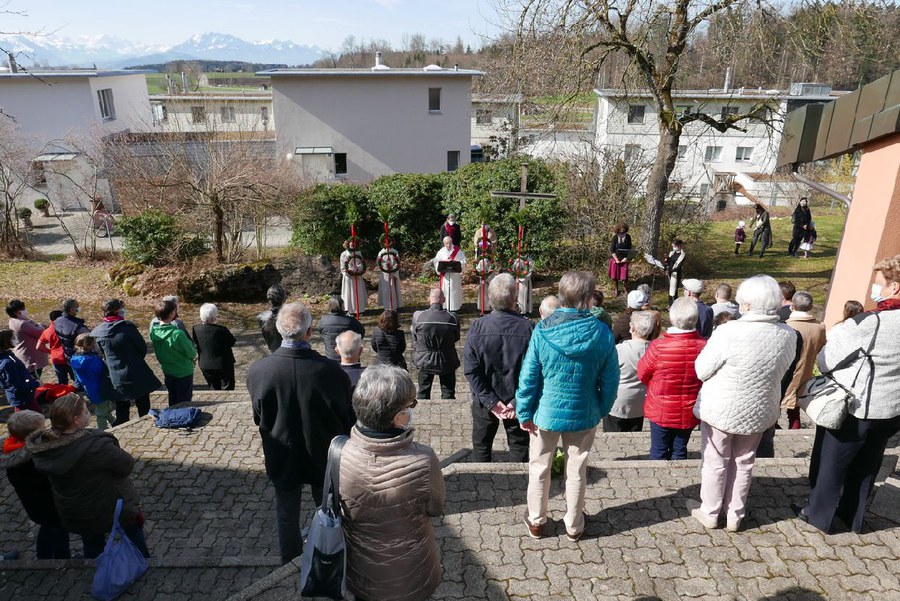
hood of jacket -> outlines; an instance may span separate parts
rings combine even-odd
[[[54,475],[62,475],[68,473],[80,461],[90,445],[84,444],[91,430],[87,429],[82,429],[70,434],[64,434],[55,439],[46,437],[50,429],[45,429],[32,434],[26,440],[26,450],[31,453],[35,465],[39,471]]]
[[[121,319],[114,321],[104,321],[95,327],[91,334],[95,337],[106,337],[114,335],[118,330],[128,326],[124,324],[135,327],[134,323],[128,320],[122,320]]]
[[[26,447],[23,447],[11,452],[0,455],[0,469],[8,469],[13,468],[28,462],[31,458],[31,454]]]
[[[595,326],[596,320],[588,311],[581,311],[577,309],[559,308],[550,316],[539,324],[535,330],[535,335],[542,337],[547,344],[564,356],[573,359],[583,356],[594,351],[603,342],[603,330]]]
[[[155,339],[170,342],[179,332],[183,331],[173,322],[167,324],[159,323],[151,327],[150,334],[151,340]]]

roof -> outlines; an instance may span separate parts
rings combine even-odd
[[[728,92],[719,89],[705,90],[678,90],[673,92],[673,99],[708,99],[731,100],[794,100],[826,102],[834,100],[846,92],[834,92],[828,95],[790,95],[788,91],[778,90],[768,90],[739,88]],[[649,98],[653,95],[648,90],[600,89],[595,89],[594,93],[599,97],[616,98]]]
[[[26,72],[21,70],[15,73],[7,71],[0,71],[0,78],[24,78],[28,79],[51,78],[90,78],[135,75],[143,75],[157,72],[150,70],[74,70],[38,70],[30,69]]]
[[[472,77],[484,75],[481,71],[460,69],[443,69],[427,70],[420,68],[392,68],[383,70],[361,69],[273,69],[256,72],[256,76],[281,77],[406,77]]]
[[[179,95],[157,94],[149,96],[150,101],[162,101],[191,102],[205,102],[228,101],[257,101],[272,102],[272,96],[270,92],[269,94],[244,95],[219,95],[215,94],[201,95]]]
[[[521,104],[523,101],[523,94],[513,94],[492,96],[488,95],[472,94],[472,103],[499,104]]]

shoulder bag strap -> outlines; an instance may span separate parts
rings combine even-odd
[[[339,486],[341,453],[344,446],[349,439],[348,435],[340,435],[333,438],[329,447],[323,494],[323,505],[329,503],[329,494],[331,501],[331,508],[338,516],[340,513],[340,491]]]
[[[125,536],[120,525],[119,521],[123,507],[123,499],[119,498],[117,501],[115,510],[114,517],[109,536],[108,536],[105,547],[104,552],[109,551],[113,546],[116,539],[116,535]]]
[[[874,348],[880,326],[880,317],[877,312],[874,315],[876,319],[876,324],[872,339],[864,355],[868,363],[870,371],[869,376],[868,389],[866,395],[866,404],[864,414],[864,419],[868,418],[870,402],[874,380],[874,362],[871,356],[871,353]],[[853,383],[854,387],[861,371],[862,363]]]

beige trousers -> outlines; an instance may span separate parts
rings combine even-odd
[[[567,511],[564,520],[567,532],[572,535],[579,534],[585,528],[584,514],[587,460],[596,432],[596,427],[588,430],[573,432],[559,432],[540,430],[531,437],[529,451],[529,478],[527,490],[527,518],[532,525],[541,525],[546,522],[547,516],[550,486],[550,472],[557,445],[561,437],[563,450],[566,456],[565,474]]]
[[[706,423],[701,421],[701,448],[702,458],[700,495],[702,503],[700,511],[711,520],[717,520],[720,514],[724,510],[729,523],[739,523],[746,515],[746,503],[750,488],[757,448],[764,433],[745,435],[730,434],[717,429]]]

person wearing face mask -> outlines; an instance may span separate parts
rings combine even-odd
[[[74,380],[74,376],[68,363],[75,352],[74,342],[78,335],[90,332],[84,320],[79,317],[80,311],[80,306],[77,300],[71,298],[64,301],[61,307],[62,315],[53,322],[54,329],[61,345],[67,362],[65,367],[70,377]]]
[[[897,359],[900,354],[900,254],[876,263],[870,297],[876,304],[873,310],[861,313],[834,326],[827,334],[827,342],[818,356],[818,366],[822,373],[833,370],[837,364],[849,357],[856,357],[847,367],[833,371],[832,378],[854,394],[847,416],[837,431],[817,426],[809,473],[811,489],[807,505],[804,509],[795,508],[800,518],[826,532],[848,528],[855,532],[862,531],[868,501],[881,466],[888,440],[900,431],[900,363]]]
[[[6,312],[9,317],[9,329],[13,331],[14,354],[39,380],[43,369],[49,364],[49,353],[42,351],[39,341],[42,334],[46,328],[42,325],[31,319],[23,301],[14,298],[7,305]]]
[[[811,212],[808,206],[808,199],[803,196],[799,201],[792,215],[792,237],[789,244],[788,255],[796,257],[801,244],[807,231],[810,229],[812,220]]]
[[[414,441],[413,414],[416,403],[416,388],[407,371],[395,366],[378,364],[368,367],[361,377],[353,395],[353,407],[358,419],[341,454],[339,487],[343,505],[342,523],[347,545],[347,586],[356,598],[416,601],[429,598],[442,580],[441,561],[431,518],[443,514],[445,486],[437,456],[431,448]]]
[[[451,238],[453,245],[458,247],[461,242],[461,230],[459,225],[456,220],[455,215],[449,214],[444,224],[442,224],[440,231],[440,239],[443,245],[444,238],[448,236]]]

